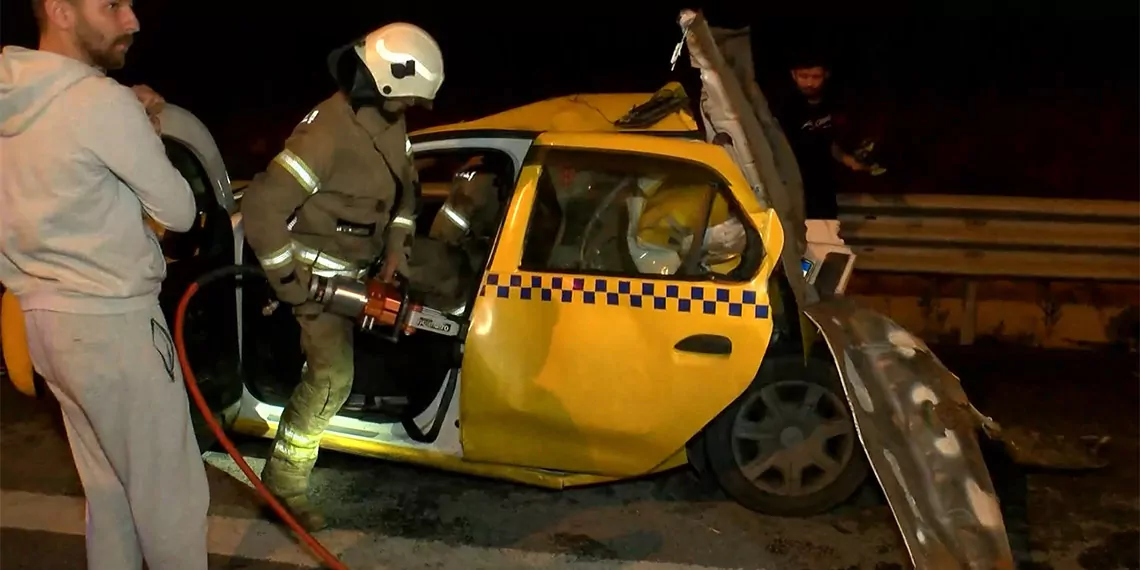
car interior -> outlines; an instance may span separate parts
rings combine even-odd
[[[701,277],[715,275],[731,279],[748,277],[747,272],[755,268],[763,251],[755,230],[740,221],[742,217],[734,201],[726,198],[724,185],[702,169],[683,163],[643,157],[627,157],[575,151],[549,157],[539,182],[523,254],[522,269],[538,271],[551,270],[600,275]]]

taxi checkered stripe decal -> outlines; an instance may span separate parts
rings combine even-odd
[[[724,315],[761,319],[768,318],[769,307],[758,303],[756,292],[747,290],[740,291],[714,285],[694,284],[672,284],[656,282],[636,282],[624,279],[589,277],[567,277],[543,275],[489,274],[478,295],[508,299],[593,305],[626,306],[676,312],[691,312],[709,315]]]

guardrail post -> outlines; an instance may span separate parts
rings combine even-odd
[[[975,279],[967,280],[965,290],[963,308],[962,324],[960,328],[960,345],[972,345],[975,340],[976,332],[977,310],[977,299],[978,283]]]

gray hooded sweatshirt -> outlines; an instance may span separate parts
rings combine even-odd
[[[170,162],[135,93],[86,63],[54,53],[9,46],[0,53],[0,282],[13,291],[24,310],[48,310],[73,313],[104,314],[130,312],[155,305],[167,266],[154,232],[144,223],[144,212],[162,226],[181,233],[190,229],[197,211],[189,185]]]

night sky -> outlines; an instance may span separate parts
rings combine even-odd
[[[845,101],[855,129],[880,138],[888,176],[850,178],[846,189],[877,192],[929,192],[1137,199],[1138,181],[1138,67],[1140,9],[1135,2],[1102,3],[1050,2],[979,2],[857,2],[837,11],[824,4],[748,2],[759,8],[727,10],[711,2],[703,5],[713,25],[752,26],[758,70],[769,97],[788,90],[787,60],[803,50],[822,51],[834,62],[834,93]],[[324,64],[327,52],[389,21],[406,20],[422,26],[436,37],[445,53],[446,79],[433,112],[413,115],[413,127],[483,115],[548,97],[579,92],[652,91],[670,80],[691,78],[686,57],[671,74],[668,60],[680,34],[674,18],[685,2],[427,2],[320,0],[315,2],[252,0],[170,1],[136,0],[142,27],[124,70],[114,75],[125,84],[148,83],[173,103],[190,109],[210,127],[229,160],[233,178],[247,177],[274,155],[293,124],[334,89]],[[27,0],[3,0],[1,39],[4,44],[34,45],[36,40]]]

